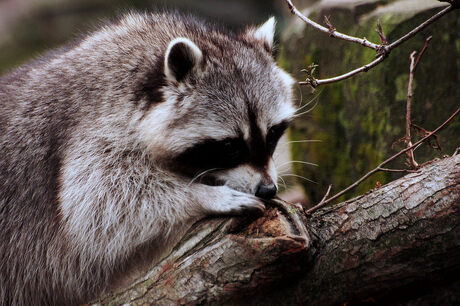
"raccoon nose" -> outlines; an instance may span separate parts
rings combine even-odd
[[[267,200],[272,198],[276,195],[277,189],[276,185],[272,183],[273,184],[268,184],[260,183],[257,188],[256,195],[255,193],[256,196]]]

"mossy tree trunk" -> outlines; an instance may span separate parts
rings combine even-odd
[[[315,163],[320,167],[313,167],[298,163],[293,164],[295,173],[319,184],[315,185],[306,180],[300,181],[311,203],[319,202],[330,183],[336,190],[343,189],[371,169],[403,147],[402,142],[393,149],[392,144],[405,135],[406,102],[410,60],[409,56],[414,50],[421,51],[427,37],[434,36],[421,61],[414,76],[414,93],[412,107],[412,122],[428,130],[433,130],[453,113],[458,108],[460,97],[460,86],[454,86],[460,82],[460,30],[460,15],[458,10],[443,17],[392,51],[385,61],[370,71],[341,82],[319,87],[313,95],[318,97],[310,107],[318,103],[314,110],[296,119],[291,127],[290,140],[316,139],[322,141],[318,143],[301,142],[292,144],[293,159]],[[328,16],[338,31],[379,43],[380,39],[375,30],[379,19],[388,40],[393,42],[442,9],[447,4],[432,0],[380,0],[321,1],[312,7],[295,0],[296,7],[319,24],[324,24],[323,17]],[[283,40],[280,47],[280,64],[295,76],[301,82],[307,77],[301,70],[313,63],[318,64],[314,77],[321,79],[335,77],[375,60],[375,52],[369,48],[332,38],[326,34],[306,25],[299,18],[289,15],[290,24],[283,32]],[[443,152],[435,152],[428,146],[420,146],[415,153],[416,160],[421,164],[435,155],[451,154],[459,145],[460,124],[455,120],[439,136]],[[363,194],[380,182],[384,184],[401,176],[397,173],[380,172],[359,186],[354,195]],[[310,86],[301,86],[303,96],[299,96],[303,105],[312,99]],[[404,159],[399,159],[387,167],[399,169],[405,167]],[[418,139],[417,131],[412,130],[413,140]]]
[[[171,253],[132,286],[104,298],[99,304],[166,305],[175,304],[299,304],[324,305],[366,300],[378,303],[382,302],[427,301],[434,297],[438,303],[460,302],[460,278],[457,273],[460,269],[460,154],[431,163],[420,170],[360,197],[317,212],[307,218],[296,207],[276,200],[262,217],[204,220],[194,226]]]

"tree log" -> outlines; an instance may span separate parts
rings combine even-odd
[[[423,294],[439,299],[443,293],[445,301],[460,301],[460,221],[460,154],[430,163],[416,173],[412,173],[364,195],[317,212],[307,218],[297,207],[278,200],[272,202],[262,217],[203,219],[192,228],[171,253],[131,286],[104,298],[97,304],[153,304],[157,305],[186,304],[300,304],[324,305],[351,302],[399,302],[420,299]]]

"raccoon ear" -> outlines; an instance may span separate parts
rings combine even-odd
[[[165,52],[164,72],[168,80],[173,81],[181,82],[190,71],[197,65],[202,61],[202,53],[198,46],[190,40],[186,38],[176,38],[169,43],[166,53]]]
[[[273,48],[275,31],[276,23],[275,17],[271,17],[262,25],[258,27],[254,28],[250,28],[246,31],[245,35],[249,38],[263,43],[263,45],[267,52],[273,53]]]

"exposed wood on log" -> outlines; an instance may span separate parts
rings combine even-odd
[[[197,223],[172,252],[131,287],[104,298],[100,304],[152,304],[156,305],[210,303],[280,304],[329,304],[359,301],[367,298],[389,301],[393,299],[409,299],[413,288],[422,288],[429,282],[449,281],[449,287],[458,288],[460,277],[456,276],[460,270],[460,155],[429,163],[417,173],[412,173],[365,195],[315,213],[307,219],[296,207],[277,201],[259,218],[209,219]]]

